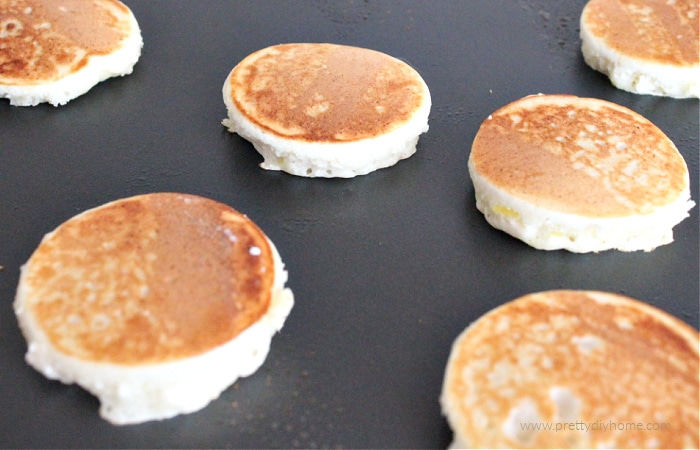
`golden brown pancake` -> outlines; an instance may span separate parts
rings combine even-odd
[[[309,142],[347,142],[379,136],[407,122],[424,101],[426,95],[423,81],[410,66],[385,54],[373,50],[333,44],[312,44],[300,43],[278,45],[260,50],[243,59],[230,74],[230,95],[235,105],[247,119],[266,131],[282,137]]]
[[[469,163],[469,171],[474,185],[478,207],[494,227],[501,229],[535,247],[548,250],[562,248],[577,252],[600,251],[616,248],[624,251],[647,250],[672,242],[672,228],[686,217],[694,204],[690,199],[689,174],[685,161],[673,143],[658,127],[636,112],[611,102],[568,95],[535,95],[517,100],[497,110],[482,123],[473,142]]]
[[[455,434],[454,446],[497,448],[699,448],[699,374],[698,331],[665,312],[633,299],[611,293],[561,290],[526,295],[490,311],[468,327],[455,342],[447,366],[441,401],[444,411]]]
[[[677,98],[700,97],[700,43],[699,39],[700,17],[698,0],[590,0],[583,9],[580,22],[581,27],[582,53],[586,62],[593,68],[608,75],[613,85],[621,89],[635,93],[665,96]]]
[[[112,13],[113,8],[126,15],[128,9],[117,0],[101,0],[97,1],[73,0],[54,1],[50,0],[24,0],[20,1],[2,0],[0,32],[3,36],[3,43],[9,44],[2,47],[3,62],[0,66],[3,79],[15,79],[25,83],[31,82],[35,83],[55,79],[66,70],[74,71],[85,65],[91,55],[107,54],[119,47],[120,42],[130,31],[127,23],[120,22]]]
[[[496,185],[527,200],[531,203],[563,212],[593,217],[616,217],[632,214],[645,214],[660,206],[673,202],[688,186],[688,171],[685,161],[669,138],[652,123],[637,113],[618,105],[600,100],[560,95],[526,97],[497,110],[482,124],[474,141],[471,156],[474,166],[480,174]]]
[[[202,409],[239,378],[253,374],[265,361],[274,335],[281,329],[294,304],[293,293],[285,285],[288,275],[274,245],[251,220],[228,206],[206,198],[178,193],[154,193],[116,200],[73,217],[47,235],[22,269],[13,308],[28,345],[25,361],[48,378],[79,385],[99,398],[101,417],[117,425],[159,420]]]
[[[129,74],[140,55],[142,43],[139,27],[131,11],[122,3],[116,0],[0,0],[0,96],[9,98],[13,104],[32,105],[46,101],[56,105],[64,103],[88,90],[98,82],[110,77]]]
[[[685,67],[697,66],[700,60],[698,0],[592,0],[585,6],[584,18],[592,34],[603,40],[611,48],[628,56],[660,64]]]
[[[209,199],[183,194],[157,193],[119,200],[86,212],[67,221],[44,239],[24,269],[23,283],[31,291],[24,303],[38,326],[61,353],[88,361],[133,365],[159,363],[185,358],[204,353],[233,339],[261,317],[268,309],[275,272],[272,252],[266,237],[254,223],[230,207]]]

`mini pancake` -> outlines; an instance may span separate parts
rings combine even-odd
[[[21,329],[28,343],[27,362],[49,378],[81,385],[101,400],[100,414],[115,425],[166,418],[201,409],[241,376],[252,374],[265,360],[272,336],[280,330],[293,305],[293,293],[284,285],[288,276],[273,244],[250,219],[224,204],[197,196],[172,193],[154,193],[118,200],[74,216],[45,237],[22,269],[14,306]]]
[[[474,322],[455,340],[448,361],[440,400],[443,412],[454,433],[452,448],[699,448],[699,332],[673,316],[635,299],[605,292],[560,290],[526,295],[492,310]]]
[[[31,106],[46,102],[55,106],[62,105],[85,93],[98,83],[108,78],[130,74],[140,56],[143,43],[139,26],[131,10],[118,0],[0,0],[0,98],[8,98],[12,105]]]
[[[640,94],[646,94],[679,98],[700,97],[700,47],[699,38],[700,20],[698,0],[592,0],[587,3],[582,12],[580,22],[583,56],[589,66],[609,76],[613,85],[620,89]]]
[[[262,169],[281,170],[295,175],[311,177],[352,177],[390,166],[415,153],[419,135],[428,130],[428,119],[431,103],[429,89],[418,73],[406,63],[377,51],[349,46],[330,44],[297,43],[277,45],[260,50],[243,59],[230,73],[224,82],[223,95],[229,117],[222,122],[231,131],[250,141],[263,157]]]
[[[476,205],[491,225],[538,249],[564,249],[574,252],[595,252],[612,249],[625,251],[650,250],[673,241],[673,227],[687,217],[694,203],[690,198],[688,169],[682,156],[668,137],[647,119],[631,110],[607,101],[564,95],[535,95],[518,100],[496,111],[483,122],[474,139],[468,165],[476,196]]]

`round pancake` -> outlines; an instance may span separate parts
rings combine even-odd
[[[443,411],[454,432],[453,448],[698,448],[699,374],[698,332],[680,320],[658,309],[631,298],[604,292],[559,290],[526,295],[492,310],[470,325],[455,341],[447,364],[441,399]]]
[[[237,378],[253,372],[265,359],[271,338],[281,327],[293,304],[291,291],[283,287],[287,275],[272,243],[251,220],[228,206],[205,198],[177,193],[154,193],[114,201],[73,217],[45,237],[22,270],[14,307],[28,343],[27,361],[48,377],[78,383],[101,398],[103,416],[116,423],[136,423],[200,409]]]
[[[269,308],[274,272],[272,252],[265,236],[254,223],[224,204],[188,195],[159,193],[119,200],[81,214],[64,223],[44,239],[23,270],[22,282],[25,288],[24,306],[55,347],[61,352],[84,360],[125,364],[146,364],[163,362],[197,355],[231,340],[257,320]]]
[[[378,51],[349,46],[321,43],[297,43],[272,46],[258,51],[246,57],[230,72],[223,89],[224,100],[229,111],[229,118],[223,122],[232,131],[251,141],[267,160],[261,166],[274,170],[283,170],[302,176],[352,176],[390,165],[414,152],[418,135],[426,131],[430,102],[429,90],[419,74],[406,63]],[[300,160],[298,165],[325,166],[311,169],[291,167],[283,161],[284,157]],[[387,141],[391,147],[400,147],[383,156]],[[332,170],[331,174],[324,171],[326,166]]]
[[[281,137],[310,142],[344,142],[377,137],[408,121],[423,102],[424,87],[414,70],[406,64],[377,51],[348,46],[328,44],[282,44],[257,51],[240,62],[230,75],[230,95],[235,105],[248,119],[267,131]]]
[[[477,206],[491,224],[537,248],[550,249],[563,248],[578,252],[607,250],[613,248],[624,250],[648,250],[672,241],[672,227],[685,218],[693,204],[690,198],[688,169],[682,156],[664,133],[648,120],[631,110],[607,101],[566,95],[537,95],[523,98],[497,110],[483,122],[474,140],[469,160],[469,170],[476,192]]]
[[[29,106],[44,102],[60,105],[84,93],[99,82],[110,77],[130,74],[139,57],[143,43],[138,23],[129,8],[117,0],[64,0],[59,2],[48,0],[0,0],[0,97],[9,98],[12,105]]]
[[[590,66],[608,75],[615,87],[635,93],[668,96],[677,98],[700,97],[700,45],[698,36],[700,25],[699,5],[697,0],[590,0],[584,8],[580,19],[583,56]]]

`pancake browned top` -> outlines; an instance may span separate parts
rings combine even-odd
[[[648,120],[631,110],[602,100],[564,95],[535,95],[518,100],[496,111],[483,122],[474,140],[470,157],[475,170],[495,186],[529,203],[555,211],[593,217],[621,217],[652,212],[657,208],[675,202],[688,187],[688,169],[682,156],[664,133]]]
[[[388,55],[368,49],[330,44],[283,44],[259,50],[247,57],[234,68],[229,76],[230,95],[236,108],[250,121],[264,130],[284,138],[312,142],[344,142],[377,137],[407,122],[423,103],[428,95],[424,83],[418,73],[408,65]]]
[[[275,272],[273,255],[269,242],[261,230],[243,215],[223,204],[196,196],[158,192],[112,202],[74,217],[46,236],[23,270],[23,283],[26,288],[25,305],[33,320],[60,352],[85,360],[131,365],[168,361],[197,355],[230,341],[261,317],[269,307]]]
[[[585,7],[582,13],[582,20],[593,35],[604,42],[608,47],[624,55],[653,63],[681,67],[697,67],[700,62],[700,53],[699,34],[700,20],[698,0],[591,0]]]
[[[124,39],[132,33],[131,12],[125,5],[116,0],[0,0],[0,83],[8,85],[31,85],[54,81],[78,71],[84,67],[91,56],[110,54],[121,46]]]
[[[475,448],[699,448],[699,373],[698,332],[680,320],[644,303],[619,295],[589,291],[549,291],[524,296],[491,311],[472,324],[455,342],[446,372],[442,403],[452,409],[451,425]]]

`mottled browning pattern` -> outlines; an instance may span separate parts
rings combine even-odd
[[[130,13],[126,6],[115,0],[0,0],[0,83],[9,84],[35,84],[59,79],[84,67],[91,56],[109,54],[121,46],[121,42],[132,32],[128,18]]]
[[[274,275],[273,257],[266,237],[250,220],[227,206],[199,197],[176,194],[150,194],[118,201],[87,212],[62,224],[52,235],[44,240],[28,262],[25,284],[30,288],[27,298],[28,309],[53,344],[62,352],[85,360],[127,364],[162,362],[201,354],[234,338],[267,311]]]
[[[683,67],[699,66],[700,60],[699,28],[700,24],[699,4],[697,0],[591,0],[583,11],[583,18],[593,35],[605,42],[607,46],[627,56],[652,62]]]
[[[236,66],[230,75],[231,96],[235,105],[247,119],[268,132],[301,141],[318,142],[342,142],[377,137],[407,122],[425,100],[426,94],[423,83],[417,72],[405,63],[377,51],[353,47],[329,44],[285,44],[267,48],[252,54]]]
[[[491,447],[568,448],[622,448],[699,448],[699,375],[698,332],[679,320],[627,298],[598,292],[552,291],[522,297],[482,317],[458,341],[445,384],[458,402],[462,428],[473,448]],[[504,438],[502,427],[512,409],[525,399],[535,402],[540,422],[629,423],[643,423],[643,430],[590,430],[587,434],[581,431],[542,431],[533,435],[522,435],[520,443]],[[552,388],[566,389],[580,403],[569,412],[561,410],[552,398]],[[653,427],[665,429],[645,429],[649,423]]]
[[[649,213],[676,200],[688,185],[688,171],[684,160],[674,145],[660,129],[637,113],[617,105],[599,100],[559,95],[525,97],[497,111],[481,125],[473,144],[472,159],[478,172],[498,187],[531,203],[563,212],[594,217],[611,217]]]

